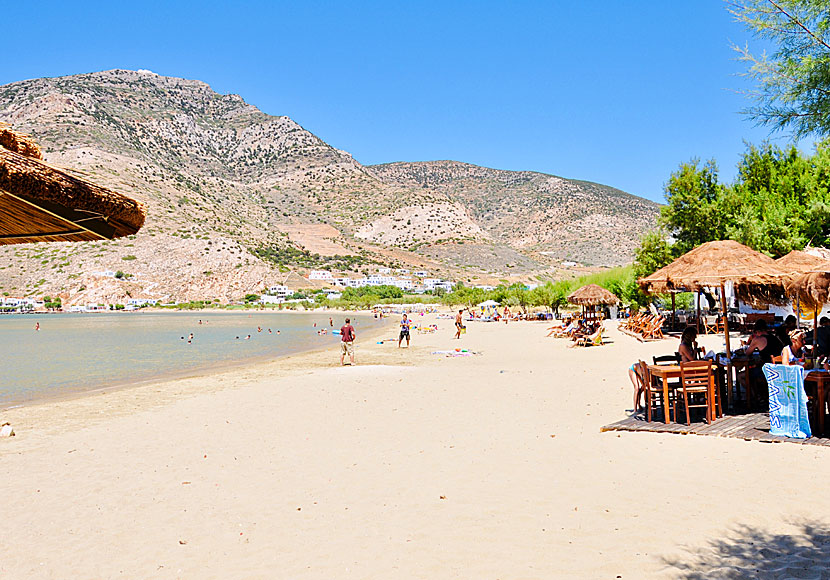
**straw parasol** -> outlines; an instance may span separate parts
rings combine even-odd
[[[678,289],[699,291],[705,288],[720,287],[727,357],[731,357],[727,310],[725,296],[725,284],[731,281],[739,298],[751,303],[782,303],[786,301],[784,283],[793,272],[778,264],[772,259],[733,240],[722,240],[704,243],[649,276],[637,281],[644,292],[662,293]],[[730,403],[732,395],[731,373],[727,373]]]
[[[794,250],[779,259],[775,260],[778,265],[790,271],[795,274],[801,274],[816,271],[829,266],[830,262],[824,258],[799,250]]]
[[[644,291],[654,293],[663,293],[675,290],[699,291],[705,288],[718,287],[728,281],[734,283],[737,295],[748,302],[777,303],[785,303],[783,280],[793,272],[767,256],[733,240],[722,240],[704,243],[652,274],[637,281]]]
[[[788,294],[796,298],[809,309],[816,311],[820,310],[824,304],[830,302],[830,264],[825,263],[824,270],[815,269],[811,272],[806,272],[791,278],[786,282],[786,289]]]
[[[620,300],[614,294],[598,285],[594,284],[588,284],[571,293],[566,299],[571,303],[586,306],[592,306],[613,304],[617,304]]]
[[[803,251],[794,250],[775,261],[780,265],[793,272],[785,281],[785,291],[797,302],[800,319],[802,305],[813,311],[813,333],[814,345],[817,338],[817,323],[818,313],[828,300],[827,291],[830,280],[824,277],[824,272],[830,272],[830,263],[825,259]]]
[[[49,165],[43,161],[40,149],[28,136],[12,130],[5,123],[0,123],[0,245],[36,242],[73,241],[90,241],[116,238],[136,233],[144,223],[145,211],[143,204]]]

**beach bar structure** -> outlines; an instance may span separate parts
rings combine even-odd
[[[579,288],[567,297],[568,302],[582,306],[584,318],[592,318],[596,317],[596,306],[619,304],[619,300],[616,295],[596,284],[589,284]]]
[[[144,223],[146,212],[143,204],[44,162],[39,146],[27,135],[14,131],[6,124],[0,122],[0,245],[40,242],[70,242],[112,239],[136,233]]]
[[[649,293],[665,293],[681,289],[700,291],[707,289],[719,289],[727,360],[731,360],[731,350],[725,284],[731,283],[739,299],[751,304],[780,304],[786,302],[785,282],[793,272],[767,256],[733,240],[705,242],[649,276],[639,279],[638,283],[642,290]],[[727,373],[729,405],[732,405],[732,377],[730,367]]]

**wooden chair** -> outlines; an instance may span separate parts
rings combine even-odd
[[[676,354],[670,355],[653,356],[653,365],[676,365],[680,363],[680,358],[677,352]]]
[[[689,409],[693,407],[706,409],[706,420],[709,424],[714,420],[715,410],[715,400],[710,395],[717,396],[713,394],[714,386],[714,376],[712,366],[712,361],[706,361],[693,361],[680,364],[681,372],[681,385],[683,401],[686,413],[687,425],[691,425]],[[703,403],[691,404],[695,398],[703,398]]]
[[[641,332],[642,340],[656,340],[664,338],[662,330],[662,326],[665,320],[664,316],[658,316]]]
[[[719,321],[717,316],[705,316],[704,319],[705,332],[708,334],[717,334],[721,332]]]
[[[578,338],[574,346],[603,346],[602,326],[592,335]]]
[[[638,387],[643,394],[643,398],[645,403],[646,417],[648,422],[652,422],[652,411],[663,409],[663,393],[662,384],[656,383],[652,376],[648,366],[645,362],[640,360],[635,367],[635,374],[639,382]],[[670,388],[669,395],[670,415],[676,415],[674,408],[674,399],[672,396],[673,389]]]

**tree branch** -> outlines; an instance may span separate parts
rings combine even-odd
[[[799,27],[812,38],[827,49],[830,50],[830,46],[820,38],[817,36],[805,25],[797,18],[789,13],[776,2],[776,0],[766,0],[772,5],[781,13],[783,14]]]

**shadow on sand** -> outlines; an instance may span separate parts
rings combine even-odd
[[[830,526],[813,522],[790,522],[794,529],[792,534],[773,534],[757,528],[742,526],[735,528],[724,537],[700,548],[688,548],[686,557],[672,558],[663,558],[669,577],[690,580],[717,579],[745,579],[749,578],[763,580],[801,579],[830,580]]]

